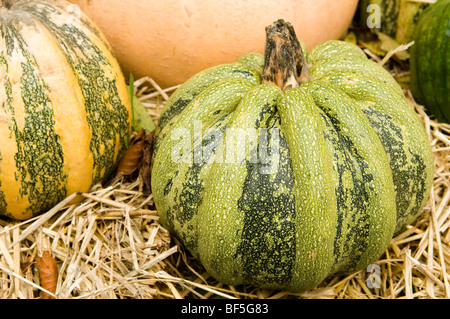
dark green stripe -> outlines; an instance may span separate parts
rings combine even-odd
[[[5,114],[9,114],[9,118],[5,120],[8,124],[10,132],[9,138],[13,138],[13,127],[11,119],[12,119],[15,113],[14,107],[12,105],[13,100],[12,95],[12,85],[8,75],[9,69],[8,60],[8,54],[6,57],[3,53],[0,57],[0,66],[5,68],[5,73],[3,73],[3,79],[4,87],[6,95],[6,100],[2,101],[1,107],[2,107]],[[5,26],[2,24],[1,28],[2,36],[7,43],[11,43],[4,37],[6,33]],[[11,47],[7,44],[7,48]]]
[[[277,288],[282,287],[290,281],[295,261],[296,250],[295,201],[293,194],[293,186],[294,182],[289,149],[285,138],[280,129],[280,120],[278,116],[268,118],[268,123],[263,123],[260,127],[268,127],[268,139],[269,151],[271,147],[270,128],[275,127],[279,130],[280,137],[279,144],[280,157],[278,169],[274,175],[260,173],[265,164],[261,163],[259,155],[257,164],[247,161],[247,175],[243,187],[242,195],[238,201],[238,207],[244,214],[244,226],[240,235],[241,239],[236,254],[236,258],[240,258],[243,263],[243,279],[252,285]]]
[[[159,130],[162,130],[168,122],[177,115],[181,113],[189,103],[191,103],[199,93],[200,92],[194,92],[190,94],[189,95],[189,91],[187,94],[172,102],[165,107],[159,119],[159,124],[158,122]]]
[[[340,133],[339,121],[335,118],[326,115],[323,111],[319,109],[323,122],[324,136],[333,156],[333,168],[335,173],[336,179],[335,191],[337,204],[337,220],[336,237],[334,243],[334,250],[335,262],[330,273],[338,272],[343,269],[351,269],[355,267],[362,254],[367,248],[368,244],[366,241],[369,235],[368,212],[369,205],[368,204],[369,195],[366,189],[365,185],[373,179],[372,175],[365,172],[365,166],[364,161],[353,148],[353,144],[350,138],[341,134]]]
[[[428,189],[426,184],[428,171],[421,154],[414,153],[410,148],[405,145],[405,139],[401,128],[394,123],[391,116],[382,113],[369,107],[363,110],[370,122],[372,126],[376,131],[386,150],[390,157],[392,174],[396,192],[397,214],[397,230],[402,228],[405,225],[410,222],[412,217],[417,215],[422,207],[422,203]]]

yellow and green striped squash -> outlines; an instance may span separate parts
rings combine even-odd
[[[49,209],[72,193],[88,191],[93,184],[101,182],[111,173],[127,144],[131,126],[130,105],[126,85],[118,64],[110,47],[101,33],[77,8],[63,1],[21,1],[3,1],[0,10],[0,215],[22,220],[29,218]]]
[[[151,176],[152,191],[161,222],[203,265],[210,274],[225,284],[235,285],[246,284],[265,288],[301,291],[313,288],[332,274],[363,269],[375,261],[384,252],[393,236],[416,218],[427,201],[433,177],[433,160],[429,142],[423,126],[398,85],[388,72],[376,63],[368,59],[363,51],[355,45],[339,41],[327,41],[314,48],[305,55],[312,79],[296,87],[282,90],[274,84],[262,82],[264,59],[262,55],[250,53],[240,57],[235,63],[220,65],[201,72],[183,84],[169,99],[162,112],[156,133]],[[237,158],[239,149],[229,136],[241,141],[253,128],[259,135],[248,134],[244,157]]]

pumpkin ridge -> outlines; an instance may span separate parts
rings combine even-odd
[[[369,227],[363,225],[367,225],[368,219],[366,214],[368,206],[369,195],[364,185],[365,182],[370,182],[373,178],[372,174],[368,174],[364,177],[364,161],[357,154],[353,155],[351,153],[352,143],[338,133],[339,129],[339,123],[332,124],[337,120],[333,120],[321,110],[319,110],[324,124],[324,136],[333,155],[333,170],[335,174],[337,214],[336,237],[334,240],[334,252],[335,260],[332,268],[331,273],[339,272],[340,269],[352,269],[356,267],[357,262],[368,245],[363,238],[368,238]]]
[[[302,229],[301,236],[297,232],[296,245],[297,249],[293,276],[289,287],[296,287],[290,289],[303,290],[314,286],[327,277],[334,261],[333,248],[337,221],[335,192],[331,170],[332,164],[332,157],[326,144],[320,116],[312,96],[305,86],[312,82],[308,82],[297,88],[289,89],[285,91],[277,106],[281,121],[281,127],[286,137],[291,156],[294,178],[294,188],[293,192],[297,212],[295,221],[297,229]]]
[[[52,207],[54,199],[61,200],[67,195],[64,185],[67,176],[63,174],[64,157],[60,137],[54,130],[54,114],[49,96],[49,89],[45,82],[39,77],[39,68],[34,58],[29,53],[21,35],[14,25],[5,26],[10,36],[16,39],[14,43],[6,41],[7,52],[20,54],[25,61],[20,62],[22,73],[19,82],[24,114],[17,114],[12,105],[12,99],[7,99],[10,114],[15,117],[10,118],[11,132],[15,137],[17,145],[17,151],[14,157],[17,167],[17,172],[20,176],[20,193],[22,198],[26,198],[30,202],[20,218],[25,218],[38,209],[48,209]],[[19,115],[23,117],[23,123],[19,124],[16,119]],[[54,161],[54,165],[49,165]]]
[[[236,283],[259,283],[268,280],[273,287],[280,287],[281,282],[289,281],[289,272],[284,266],[292,265],[294,261],[293,251],[288,248],[295,244],[295,236],[288,236],[289,232],[276,233],[269,225],[292,224],[293,219],[289,212],[275,205],[270,209],[257,211],[252,208],[247,201],[263,202],[272,201],[286,207],[290,206],[284,195],[286,188],[285,183],[276,181],[286,179],[281,167],[285,167],[282,156],[278,161],[276,173],[267,175],[266,171],[272,171],[274,158],[267,161],[263,154],[263,148],[270,148],[271,155],[277,155],[279,149],[283,154],[282,142],[276,140],[277,130],[280,131],[276,108],[277,97],[280,93],[279,89],[271,85],[259,85],[248,91],[234,111],[227,125],[227,131],[219,150],[227,157],[221,162],[213,162],[205,182],[205,200],[199,208],[199,212],[202,222],[199,226],[199,236],[203,239],[199,248],[200,253],[208,250],[210,257],[201,259],[206,269],[219,278]],[[238,139],[247,133],[245,157],[240,159],[237,155]],[[228,197],[228,186],[237,183],[243,188],[232,187],[238,199],[225,203],[221,200]],[[215,268],[216,263],[236,264],[236,271],[230,272],[226,269],[218,272]],[[267,144],[262,141],[257,129],[266,129],[267,134],[265,140]],[[216,202],[224,204],[220,209],[224,212],[217,215],[211,212],[221,212],[214,207]],[[259,257],[256,247],[265,247],[264,252]],[[252,226],[259,223],[261,231],[254,232]],[[264,192],[260,197],[255,197],[256,188]],[[255,128],[254,134],[248,130]],[[220,179],[213,178],[221,175]],[[270,232],[263,231],[270,229]]]
[[[306,53],[306,60],[312,71],[316,65],[320,65],[322,63],[326,63],[332,60],[347,59],[351,59],[355,61],[367,61],[367,55],[358,47],[350,43],[336,40],[331,40],[319,44]]]
[[[228,113],[221,117],[208,127],[210,129],[220,133],[220,138],[218,141],[207,138],[211,137],[205,132],[201,141],[194,139],[194,158],[201,158],[201,162],[195,162],[187,168],[183,180],[188,182],[182,183],[182,187],[175,195],[177,202],[167,214],[169,222],[174,226],[175,217],[179,226],[183,227],[193,220],[197,216],[199,208],[203,199],[203,192],[205,191],[204,180],[207,180],[210,176],[209,162],[215,159],[212,158],[217,155],[217,148],[222,141],[226,127],[230,117]],[[180,232],[180,235],[187,249],[195,253],[198,246],[198,237],[196,234],[188,236]],[[171,191],[171,187],[166,189],[165,187],[163,192],[168,194]],[[173,184],[173,178],[167,182]],[[212,146],[210,152],[205,150]],[[179,171],[176,171],[175,178],[177,177]],[[178,212],[175,215],[174,211]]]
[[[379,68],[377,62],[367,59],[353,59],[344,57],[334,57],[329,59],[319,61],[311,67],[311,74],[315,80],[326,79],[334,74],[341,72],[346,72],[351,71],[365,76],[372,77],[383,82],[385,84],[391,85],[397,92],[400,96],[404,96],[402,89],[398,84],[396,80],[391,76],[387,70],[383,68]]]
[[[295,199],[292,194],[293,184],[293,175],[288,146],[285,137],[282,133],[280,119],[277,113],[277,97],[280,93],[278,88],[268,85],[261,85],[256,87],[245,96],[243,101],[250,96],[254,95],[254,101],[249,102],[249,106],[237,112],[244,113],[252,119],[247,120],[248,125],[259,130],[258,137],[253,146],[253,151],[258,157],[256,161],[252,157],[252,149],[249,149],[247,158],[243,169],[245,177],[242,184],[242,193],[236,201],[236,208],[240,215],[243,215],[242,226],[235,236],[239,238],[235,253],[235,257],[242,261],[242,282],[257,285],[264,283],[275,288],[279,288],[291,281],[293,271],[295,263],[296,231],[295,220],[296,216],[295,207]],[[272,163],[266,160],[264,153],[270,149],[271,157]],[[264,140],[261,139],[261,129],[266,131]],[[277,169],[273,170],[274,160],[278,160]],[[253,110],[252,114],[245,109]],[[267,174],[268,170],[274,173]],[[238,113],[234,116],[239,117]]]
[[[304,85],[311,93],[318,108],[322,109],[324,113],[329,119],[335,130],[343,147],[348,150],[347,154],[351,157],[356,167],[350,174],[354,183],[347,182],[346,185],[351,189],[353,184],[354,206],[351,211],[338,211],[338,219],[342,216],[342,222],[347,222],[351,227],[345,232],[343,237],[335,237],[335,248],[342,247],[335,268],[340,264],[348,266],[344,269],[360,269],[370,263],[382,253],[374,248],[371,243],[376,240],[387,243],[391,240],[395,225],[395,219],[396,215],[395,200],[391,198],[394,193],[394,187],[390,170],[389,158],[376,132],[369,124],[370,123],[358,105],[345,93],[327,84],[315,81]],[[339,193],[341,189],[339,183],[336,187],[337,195],[337,206],[341,206]],[[357,132],[361,126],[366,128],[364,132]],[[358,178],[353,179],[355,172],[359,172]],[[365,201],[365,205],[357,204],[357,201]],[[339,166],[340,161],[334,163]],[[338,175],[339,179],[344,175]],[[344,221],[349,217],[350,221]],[[348,214],[348,217],[341,214]]]
[[[63,186],[67,177],[62,175],[64,157],[60,139],[60,136],[55,133],[54,128],[54,115],[48,95],[48,88],[43,81],[39,81],[39,76],[34,72],[30,66],[30,60],[28,64],[22,63],[24,74],[21,78],[22,90],[22,98],[24,102],[25,112],[34,116],[25,116],[25,124],[22,133],[15,124],[15,134],[18,148],[18,152],[15,157],[16,163],[22,163],[18,168],[22,178],[22,195],[28,195],[31,204],[30,208],[33,212],[37,209],[50,209],[54,204],[46,201],[53,201],[55,197],[61,200],[67,195],[65,187],[55,184],[54,181],[60,179]],[[36,149],[40,151],[39,162],[34,157]],[[33,92],[41,92],[42,95],[38,94],[33,95]],[[39,82],[42,87],[37,87]],[[43,136],[47,136],[43,141]],[[54,162],[52,166],[48,164]],[[42,106],[43,110],[39,110]],[[23,149],[21,146],[23,142]]]
[[[390,164],[396,191],[397,213],[397,222],[396,233],[415,218],[423,205],[432,183],[433,174],[433,161],[430,148],[426,146],[429,142],[422,125],[414,111],[404,99],[398,100],[396,89],[388,85],[381,80],[369,75],[351,71],[343,73],[332,73],[321,79],[336,88],[345,92],[348,96],[357,101],[360,107],[367,117],[371,125],[376,131],[390,158]]]
[[[281,134],[279,141],[280,157],[279,167],[275,175],[261,174],[262,162],[254,163],[246,162],[247,173],[242,189],[242,195],[237,201],[238,209],[244,213],[243,225],[238,246],[236,252],[236,257],[242,258],[242,267],[244,282],[258,286],[262,284],[276,288],[282,287],[291,281],[295,263],[296,237],[296,226],[294,222],[296,217],[295,206],[295,199],[292,195],[293,183],[293,176],[288,146],[285,137]],[[276,193],[283,189],[280,195]]]
[[[167,106],[164,108],[159,119],[157,130],[158,132],[162,132],[167,129],[166,126],[170,126],[170,123],[173,123],[178,114],[179,114],[201,93],[213,85],[228,78],[241,78],[255,85],[260,82],[260,73],[245,64],[237,63],[228,64],[212,67],[201,72],[196,75],[183,84],[183,87],[178,90],[171,95],[166,103]]]
[[[373,127],[377,129],[379,135],[391,159],[391,166],[394,184],[396,189],[397,217],[397,233],[411,218],[419,213],[426,193],[427,186],[425,182],[427,180],[426,171],[426,167],[423,159],[403,143],[404,138],[402,132],[393,122],[390,116],[381,113],[374,109],[369,107],[363,111],[367,116]],[[405,194],[410,194],[410,196],[405,196]],[[412,206],[411,207],[411,203],[416,203]],[[406,160],[410,158],[410,162]],[[396,139],[395,135],[399,136]]]

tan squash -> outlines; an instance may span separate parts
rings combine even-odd
[[[126,84],[111,48],[97,28],[83,15],[73,15],[73,4],[60,0],[32,1],[23,0],[11,1],[0,1],[0,112],[0,215],[22,220],[30,218],[51,208],[65,198],[77,192],[87,192],[92,185],[105,181],[114,170],[118,161],[126,149],[131,129],[131,109]]]
[[[136,78],[149,75],[163,87],[180,84],[196,73],[208,67],[224,63],[230,63],[243,53],[250,52],[263,53],[265,36],[264,27],[281,18],[291,22],[297,31],[299,38],[303,39],[309,48],[326,40],[339,38],[347,29],[356,9],[358,0],[284,0],[208,1],[192,0],[188,1],[172,0],[157,1],[153,0],[140,1],[132,0],[69,0],[78,5],[103,31],[113,48],[126,76],[131,71]]]

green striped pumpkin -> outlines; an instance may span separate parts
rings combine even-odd
[[[387,247],[394,233],[400,231],[417,217],[428,198],[433,176],[433,162],[429,142],[422,124],[406,100],[399,86],[386,70],[367,58],[363,51],[355,45],[340,41],[326,41],[307,53],[305,62],[291,26],[280,20],[268,29],[268,39],[265,56],[250,53],[242,56],[234,63],[217,66],[203,71],[184,83],[169,99],[162,112],[156,132],[151,181],[153,195],[162,224],[200,261],[209,273],[222,282],[233,285],[248,284],[258,287],[299,291],[310,289],[332,274],[362,269],[380,257]],[[283,58],[287,53],[273,54],[270,33],[288,28],[292,41],[281,44],[277,48],[294,47],[291,61]],[[247,137],[246,150],[238,147]],[[275,39],[287,39],[284,31]],[[290,72],[286,66],[290,63],[295,66]]]
[[[411,56],[410,60],[411,72],[411,90],[416,100],[425,106],[426,110],[440,122],[450,123],[450,100],[449,96],[450,84],[450,0],[441,0],[424,11],[417,25],[414,37],[415,44],[411,48]]]
[[[125,82],[112,51],[102,34],[87,18],[72,5],[63,1],[22,1],[8,5],[2,4],[0,10],[1,37],[0,70],[0,153],[0,215],[20,219],[26,219],[47,210],[72,193],[88,191],[92,184],[101,182],[111,173],[128,142],[131,118],[130,105]]]

